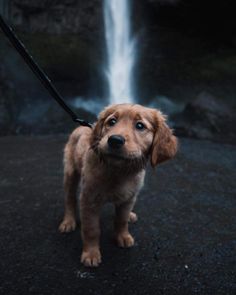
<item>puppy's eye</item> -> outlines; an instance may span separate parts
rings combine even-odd
[[[109,127],[110,126],[114,126],[117,122],[118,121],[114,118],[111,118],[108,122]]]
[[[137,130],[144,130],[146,128],[144,124],[141,122],[137,122],[135,126]]]

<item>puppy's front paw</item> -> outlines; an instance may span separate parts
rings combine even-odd
[[[128,233],[119,233],[118,235],[117,233],[116,239],[119,247],[128,248],[133,246],[134,244],[134,238]]]
[[[67,233],[75,230],[76,226],[76,220],[74,218],[70,217],[71,218],[64,218],[59,227],[59,231],[62,233]]]
[[[91,249],[85,250],[83,250],[81,257],[81,263],[88,267],[98,267],[101,262],[101,254],[99,249],[95,248]]]

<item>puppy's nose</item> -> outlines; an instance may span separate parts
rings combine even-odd
[[[108,138],[108,143],[109,147],[113,148],[114,149],[118,149],[122,147],[125,143],[125,138],[119,135],[113,135]]]

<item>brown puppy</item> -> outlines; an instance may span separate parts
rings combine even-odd
[[[100,232],[99,219],[100,209],[105,202],[111,202],[115,204],[116,214],[114,224],[115,235],[118,245],[122,247],[132,247],[135,241],[128,230],[128,221],[136,221],[136,214],[132,212],[137,196],[143,184],[146,165],[149,158],[153,167],[160,163],[173,157],[177,150],[177,140],[166,123],[166,119],[158,110],[147,108],[139,105],[121,104],[107,107],[100,115],[97,122],[92,129],[85,127],[79,127],[72,133],[65,148],[64,159],[65,214],[62,222],[59,227],[60,232],[70,232],[76,228],[76,194],[77,186],[80,179],[80,208],[81,230],[83,242],[83,249],[81,260],[86,266],[97,266],[101,261],[101,256],[99,248],[99,238]]]

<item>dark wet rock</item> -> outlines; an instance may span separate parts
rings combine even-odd
[[[180,0],[182,1],[154,0],[133,1],[142,7],[138,9],[140,16],[136,19],[140,24],[137,30],[139,38],[139,45],[138,49],[139,57],[136,77],[138,90],[138,94],[147,101],[149,101],[158,94],[164,96],[182,100],[187,100],[191,97],[197,96],[202,89],[206,90],[212,93],[216,96],[223,96],[225,101],[234,96],[236,90],[235,77],[236,69],[235,46],[236,26],[234,25],[233,4],[232,0],[214,2],[210,1]]]
[[[50,105],[44,114],[36,120],[35,117],[32,121],[27,118],[22,118],[22,120],[17,127],[16,134],[56,134],[67,134],[80,125],[74,122],[73,122],[71,118],[64,110],[57,106]],[[92,123],[96,121],[96,116],[93,114],[80,108],[74,109],[74,110],[78,117],[79,118]]]
[[[187,104],[185,108],[181,114],[175,115],[171,117],[174,122],[174,127],[177,135],[184,136],[193,137],[201,139],[207,139],[231,143],[236,143],[236,134],[235,136],[236,126],[235,107],[230,108],[229,106],[224,103],[224,101],[217,99],[209,93],[203,92],[202,91],[196,99]]]
[[[104,89],[103,74],[100,70],[103,58],[103,44],[104,40],[103,29],[102,0],[82,1],[76,1],[72,0],[64,1],[61,0],[57,1],[33,1],[23,0],[25,1],[12,0],[8,1],[2,0],[0,3],[0,12],[13,27],[17,34],[36,61],[54,82],[71,82],[71,88],[75,88],[77,91],[76,95],[96,94],[100,96]],[[21,65],[20,59],[18,55],[6,41],[0,30],[1,41],[0,44],[0,57],[1,61],[9,66],[20,75],[24,69]],[[10,76],[10,79],[14,78],[19,81],[29,80],[15,75],[14,77]],[[94,91],[90,89],[96,84]],[[28,84],[31,87],[36,85]]]
[[[153,7],[158,8],[159,8],[160,5],[175,5],[179,3],[181,1],[179,0],[146,0],[146,2],[150,3]]]
[[[0,69],[0,136],[12,134],[16,135],[23,134],[53,134],[68,133],[78,126],[64,110],[49,96],[44,99],[36,99],[33,101],[21,98],[16,89],[14,84],[7,79],[4,73],[3,66],[1,66]],[[67,100],[67,104],[69,104],[79,118],[92,123],[96,121],[96,115],[79,107],[72,106]]]
[[[148,105],[151,107],[153,107],[162,111],[163,113],[164,114],[170,116],[177,113],[181,112],[183,110],[184,104],[180,102],[177,102],[172,99],[162,96],[158,96]]]
[[[8,1],[4,1],[4,13],[8,20],[20,29],[30,33],[41,32],[53,34],[73,33],[78,34],[89,34],[89,33],[101,30],[101,25],[102,21],[100,16],[101,12],[101,7],[102,1],[98,0],[83,1],[79,0],[56,0],[58,1],[50,0],[33,0],[35,1],[27,0],[10,0]]]

